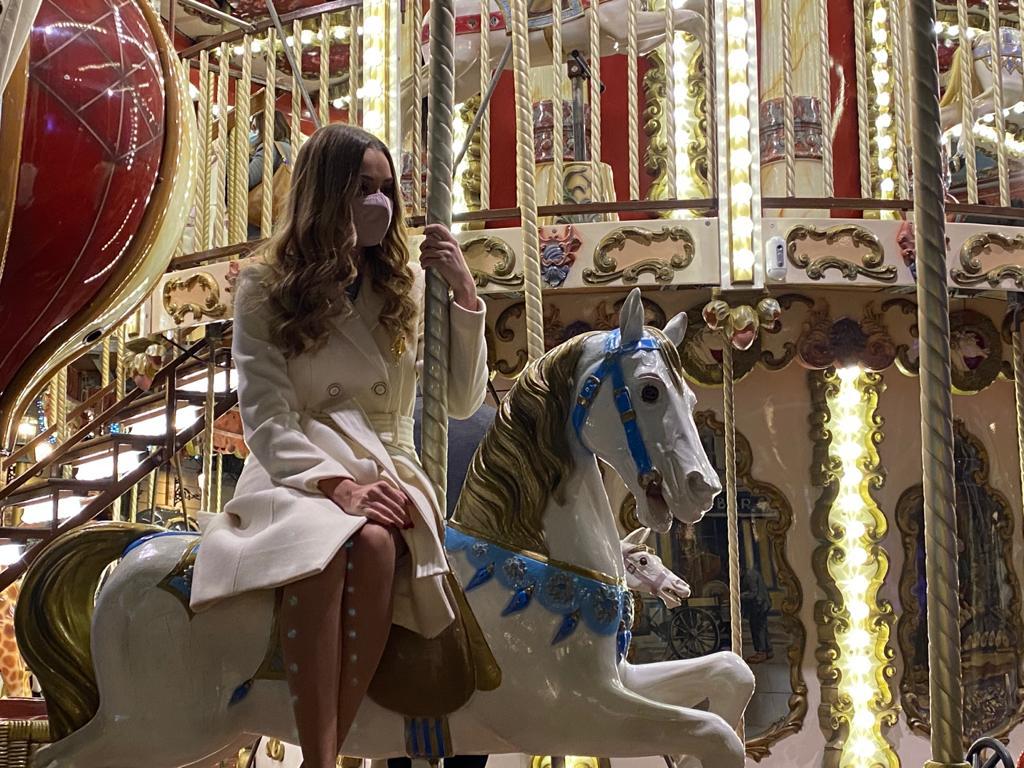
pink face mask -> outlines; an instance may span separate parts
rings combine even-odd
[[[361,247],[368,247],[380,245],[385,237],[390,225],[393,212],[392,201],[383,191],[378,191],[358,199],[352,205],[352,215],[357,237],[357,245]]]

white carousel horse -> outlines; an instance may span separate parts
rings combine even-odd
[[[625,570],[625,582],[628,590],[659,598],[670,609],[678,607],[690,594],[689,585],[663,564],[662,560],[644,544],[652,531],[647,528],[640,528],[623,538],[621,544]],[[267,740],[261,739],[256,748],[252,763],[253,768],[298,768],[302,765],[301,749],[296,745],[278,742],[266,747]],[[371,768],[386,768],[386,761],[371,761]]]
[[[970,77],[972,99],[976,121],[995,112],[994,93],[996,78],[992,56],[992,36],[990,31],[977,31],[969,41],[971,48],[971,67],[969,72],[964,72],[961,56],[957,53],[954,57],[947,84],[941,103],[941,124],[944,132],[962,123],[962,102],[964,91],[965,78]],[[1003,90],[1002,101],[1003,109],[1007,109],[1024,100],[1024,70],[1020,32],[1016,29],[1000,27],[1000,50],[1002,61],[1003,77],[1002,86]],[[961,31],[961,45],[966,36]]]
[[[455,90],[454,102],[461,103],[480,91],[479,63],[480,55],[480,3],[476,0],[456,0]],[[603,0],[599,6],[601,56],[608,56],[627,52],[627,5],[638,0]],[[553,64],[550,44],[551,24],[551,0],[538,0],[530,3],[529,41],[531,67]],[[565,59],[574,49],[589,57],[589,24],[582,0],[563,0],[562,49]],[[511,16],[508,0],[490,0],[489,47],[492,71],[499,63],[507,43]],[[638,55],[645,55],[665,42],[665,15],[663,11],[641,11],[637,12]],[[703,40],[705,0],[686,0],[672,12],[675,31],[686,31]],[[422,53],[424,65],[429,64],[429,12],[424,16]],[[404,111],[411,109],[411,75],[402,82],[402,102]]]
[[[621,542],[622,553],[624,561],[626,586],[629,590],[657,597],[670,609],[678,607],[692,594],[689,585],[666,566],[658,556],[645,543],[652,531],[648,528],[640,528],[624,537]]]
[[[682,342],[687,317],[680,313],[661,332],[644,328],[639,290],[632,292],[623,306],[619,329],[576,337],[542,357],[520,376],[474,459],[446,544],[456,574],[503,675],[491,691],[478,690],[436,730],[419,731],[414,722],[365,698],[341,752],[372,759],[407,754],[476,753],[579,754],[631,757],[662,754],[689,754],[706,768],[742,768],[745,750],[733,729],[753,692],[753,675],[741,659],[727,652],[679,662],[634,667],[622,660],[622,627],[629,627],[631,600],[620,585],[623,570],[619,538],[597,465],[601,458],[628,481],[641,523],[663,533],[675,520],[699,521],[721,487],[700,442],[692,415],[695,397],[685,383],[676,345]],[[56,740],[35,753],[32,768],[134,768],[143,753],[150,768],[179,768],[220,758],[251,733],[297,742],[287,683],[258,675],[274,646],[275,593],[268,591],[239,595],[194,616],[187,610],[190,573],[186,555],[198,544],[194,534],[168,533],[122,523],[105,523],[79,528],[52,541],[27,574],[17,618],[19,642],[29,666],[39,674]],[[120,563],[90,609],[99,572],[120,555]],[[403,684],[416,685],[419,674],[410,674]]]

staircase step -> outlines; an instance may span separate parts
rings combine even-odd
[[[67,491],[72,495],[84,496],[102,491],[111,484],[109,480],[88,481],[56,477],[36,479],[27,483],[16,492],[0,499],[0,507],[13,506],[22,506],[27,502],[47,497],[55,491]]]

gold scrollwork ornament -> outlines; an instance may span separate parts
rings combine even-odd
[[[171,316],[177,326],[184,322],[186,314],[192,314],[194,321],[199,323],[203,318],[220,319],[226,315],[228,307],[221,301],[219,283],[212,275],[206,272],[199,272],[183,278],[171,278],[164,284],[162,298],[164,310]],[[205,292],[205,300],[200,303],[187,300],[179,304],[176,295],[182,293],[188,294],[198,289]]]
[[[967,238],[962,245],[960,253],[960,267],[951,269],[950,274],[955,284],[967,287],[972,287],[984,284],[994,288],[998,287],[1006,280],[1011,280],[1017,289],[1024,289],[1024,267],[1014,264],[1003,264],[985,271],[980,259],[979,254],[991,252],[992,246],[997,246],[1008,253],[1024,250],[1024,235],[1009,237],[996,232],[985,232]]]
[[[790,229],[786,236],[787,246],[787,256],[791,264],[800,269],[812,280],[824,279],[828,271],[835,270],[848,280],[852,281],[862,276],[880,282],[894,282],[897,278],[897,267],[885,264],[884,246],[876,235],[865,228],[855,225],[840,225],[823,230],[809,225],[797,225]],[[800,241],[822,242],[827,246],[834,245],[844,239],[849,239],[854,247],[866,249],[860,264],[834,256],[821,256],[813,259],[810,255],[797,253]]]
[[[676,272],[685,269],[692,263],[695,252],[695,244],[692,236],[685,226],[668,226],[655,230],[634,226],[616,228],[602,239],[595,250],[593,260],[594,266],[584,269],[583,278],[587,284],[604,285],[620,279],[627,284],[636,283],[642,274],[652,274],[657,282],[664,284],[671,283]],[[679,243],[682,247],[668,259],[652,258],[642,260],[620,269],[615,258],[610,255],[612,251],[622,251],[629,241],[644,247],[663,242]]]
[[[515,274],[516,259],[514,251],[506,242],[496,237],[483,236],[473,238],[462,244],[463,252],[468,256],[474,249],[481,249],[486,256],[498,257],[498,261],[490,271],[481,270],[471,267],[470,271],[478,288],[482,288],[492,284],[514,288],[523,286],[524,280],[522,274]]]

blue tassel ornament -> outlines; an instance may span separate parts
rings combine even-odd
[[[578,610],[564,616],[563,620],[556,633],[551,643],[553,645],[557,645],[565,640],[573,634],[579,625],[580,617]]]
[[[476,572],[465,588],[466,593],[481,586],[491,580],[494,575],[494,563],[482,567]]]
[[[502,613],[503,617],[523,610],[529,606],[534,589],[532,584],[522,589],[516,591]]]

